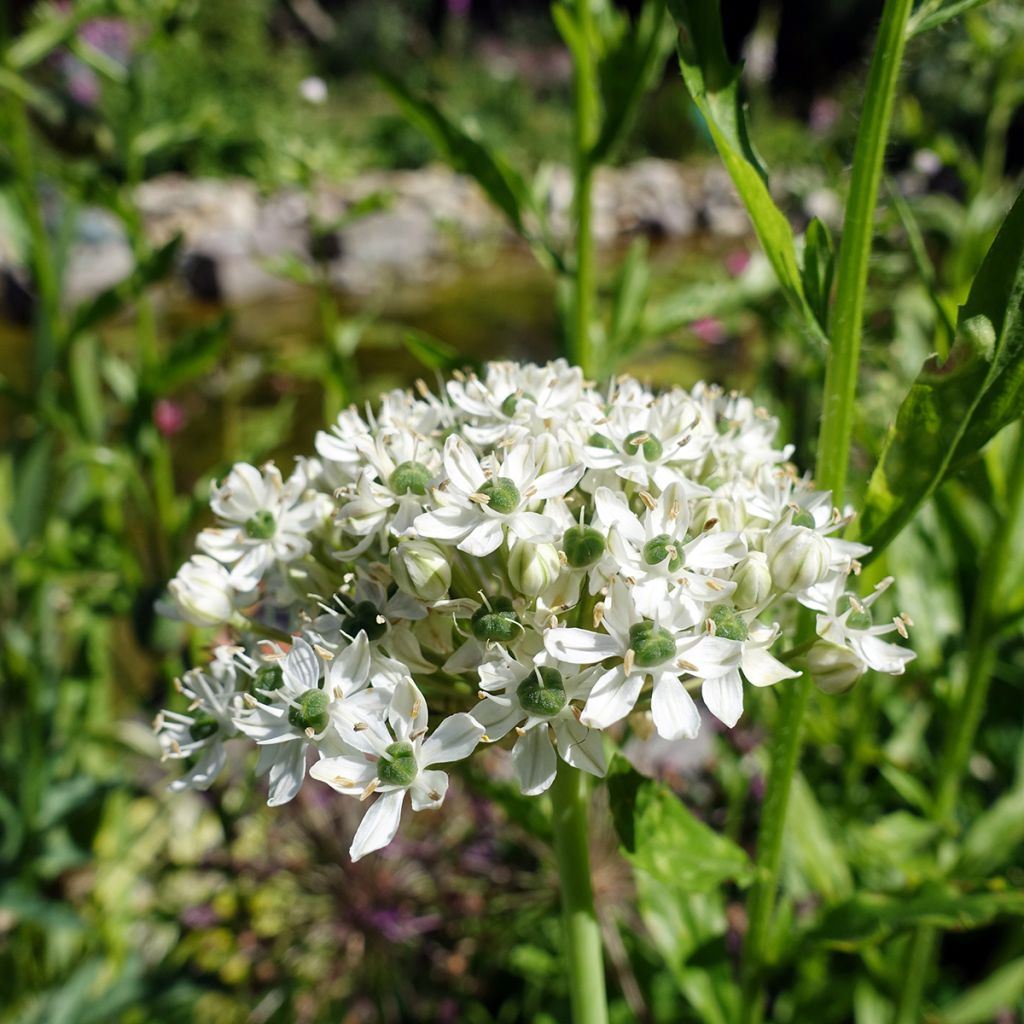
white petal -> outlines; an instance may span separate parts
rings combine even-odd
[[[306,773],[306,751],[308,743],[297,741],[291,744],[278,748],[278,756],[271,766],[269,772],[269,791],[268,806],[279,806],[292,800],[300,789]]]
[[[698,735],[701,723],[699,711],[693,699],[677,677],[665,674],[659,677],[655,682],[652,697],[652,716],[659,735],[666,740],[685,738],[693,739]]]
[[[520,707],[510,702],[506,704],[495,700],[485,699],[478,703],[471,713],[476,720],[480,723],[488,740],[495,741],[499,740],[503,737],[513,728],[524,720],[526,716]]]
[[[600,730],[590,729],[579,722],[571,714],[555,720],[554,727],[558,753],[566,763],[599,777],[603,777],[607,770],[604,750],[603,735]]]
[[[408,678],[400,681],[396,686],[388,710],[388,719],[398,740],[407,740],[412,736],[424,732],[428,723],[428,711],[427,704],[421,692],[412,680]]]
[[[291,649],[283,660],[282,669],[285,682],[294,689],[301,692],[311,689],[317,688],[319,682],[321,662],[311,646],[304,640],[296,638]]]
[[[560,497],[576,486],[583,474],[584,468],[580,463],[573,466],[551,471],[536,478],[533,484],[534,497],[543,499]]]
[[[461,506],[451,505],[417,516],[414,522],[415,531],[422,537],[449,541],[457,541],[466,535],[479,521],[479,515],[472,510]]]
[[[529,730],[518,739],[512,754],[513,765],[523,793],[527,795],[536,795],[548,789],[554,780],[557,765],[555,755],[546,726],[541,725]]]
[[[604,673],[597,681],[585,706],[581,718],[583,724],[597,728],[605,728],[622,719],[632,711],[638,698],[644,682],[644,677],[639,674],[626,675],[620,665]]]
[[[548,652],[558,659],[576,665],[587,665],[596,663],[608,657],[622,653],[621,646],[617,640],[611,636],[577,628],[557,628],[548,631],[545,637],[545,646]]]
[[[327,675],[331,689],[340,688],[343,695],[347,697],[363,687],[367,682],[370,669],[370,652],[369,643],[365,631],[361,630],[353,642],[336,656],[331,663]]]
[[[444,771],[436,770],[426,770],[420,772],[410,789],[411,800],[414,811],[420,811],[439,807],[443,801],[448,787],[448,775]]]
[[[376,767],[364,757],[360,757],[343,755],[323,758],[311,766],[308,774],[313,778],[328,785],[339,792],[359,795],[376,775]]]
[[[452,435],[446,443],[443,456],[444,468],[453,486],[464,494],[471,494],[478,491],[485,481],[485,476],[476,457],[469,446],[464,440],[456,435]]]
[[[364,856],[388,845],[398,830],[405,793],[403,789],[379,795],[367,810],[354,837],[349,851],[351,860],[355,862]]]
[[[763,687],[772,685],[784,679],[799,677],[799,672],[788,667],[763,648],[745,645],[741,661],[742,672],[747,680],[754,686]]]
[[[483,557],[493,552],[501,545],[504,535],[502,519],[487,519],[474,528],[457,546],[461,550],[476,557]]]
[[[556,521],[549,517],[535,512],[523,511],[510,515],[506,521],[511,531],[520,539],[537,543],[544,542],[553,542],[561,535]]]
[[[743,697],[742,684],[739,674],[735,669],[719,678],[705,679],[702,684],[701,693],[704,702],[713,715],[730,728],[734,726],[741,716],[743,708]]]
[[[421,747],[419,761],[424,766],[449,763],[468,757],[476,747],[484,733],[484,728],[472,715],[465,713],[458,713],[450,716],[442,721]]]

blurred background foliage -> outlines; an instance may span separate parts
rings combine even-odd
[[[498,751],[470,763],[456,797],[374,860],[348,865],[349,809],[309,786],[289,808],[267,811],[239,763],[213,793],[169,796],[147,724],[177,674],[203,655],[192,637],[153,608],[203,520],[207,485],[235,460],[290,459],[341,406],[433,372],[495,356],[547,359],[571,334],[563,247],[542,218],[553,165],[572,162],[572,65],[545,3],[368,0],[77,0],[63,4],[7,3],[0,12],[0,243],[4,316],[0,324],[0,1019],[12,1022],[565,1021],[568,1007],[560,976],[556,885],[542,805],[518,797]],[[909,929],[925,923],[946,931],[928,991],[928,1019],[952,1024],[1023,1019],[1024,937],[1019,925],[1024,830],[1022,525],[1015,528],[996,624],[1004,636],[953,830],[931,815],[936,760],[965,679],[964,634],[1017,438],[1012,427],[936,495],[867,576],[897,575],[890,606],[911,613],[918,659],[897,682],[865,680],[849,698],[812,697],[807,750],[787,824],[780,933],[772,936],[772,1019],[879,1024],[893,1019]],[[952,322],[1020,180],[1024,157],[1024,14],[1015,0],[994,0],[910,41],[876,232],[851,490],[859,495],[898,403],[929,352],[949,350]],[[703,377],[749,391],[779,416],[801,466],[812,466],[825,351],[792,312],[748,231],[724,233],[699,220],[686,237],[621,239],[598,252],[595,315],[613,367],[684,387]],[[837,220],[880,3],[737,3],[723,5],[728,49],[747,58],[744,80],[759,148],[795,227]],[[732,1021],[725,972],[745,930],[736,878],[723,871],[678,889],[639,848],[624,862],[608,810],[594,824],[595,877],[617,1021]],[[331,275],[337,232],[388,207],[387,187],[327,217],[318,209],[317,187],[390,170],[480,159],[472,141],[484,139],[534,212],[514,238],[465,242],[456,274],[379,296],[346,293]],[[249,182],[258,194],[298,196],[305,244],[269,270],[295,289],[251,302],[204,301],[182,284],[186,241],[151,230],[138,190],[168,174]],[[691,815],[749,849],[759,810],[775,694],[759,692],[740,726],[675,752],[634,734],[626,753],[680,796]],[[643,92],[606,164],[653,157],[712,167],[708,133],[679,79],[669,28],[652,29]],[[67,288],[75,240],[113,224],[131,255],[122,280],[82,296]],[[655,806],[652,830],[674,849],[705,841],[677,802]],[[653,4],[608,5],[608,40],[637,39]]]

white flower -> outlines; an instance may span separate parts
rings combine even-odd
[[[310,775],[340,792],[365,799],[374,793],[379,794],[364,816],[350,848],[350,858],[354,861],[389,844],[397,831],[407,791],[415,811],[439,807],[449,786],[447,774],[432,766],[464,759],[476,746],[485,730],[469,714],[459,713],[447,718],[427,737],[428,712],[425,699],[410,678],[396,685],[387,713],[387,723],[371,717],[359,722],[362,727],[344,730],[345,752],[326,757],[312,767]]]
[[[504,651],[500,652],[479,667],[482,699],[472,713],[486,730],[486,741],[498,741],[514,728],[518,736],[513,752],[513,763],[523,794],[534,795],[549,789],[556,772],[555,748],[566,763],[600,777],[607,772],[601,732],[581,724],[578,704],[586,700],[599,669],[579,670],[542,652],[529,663],[522,663]]]
[[[211,507],[222,526],[201,531],[197,541],[199,549],[232,568],[232,585],[241,590],[254,588],[276,562],[289,563],[311,551],[310,533],[328,514],[329,505],[323,495],[306,496],[307,480],[305,473],[299,468],[285,483],[274,464],[266,464],[261,472],[251,465],[242,463],[235,465],[223,483],[212,488]]]
[[[506,451],[500,461],[497,452],[492,453],[481,463],[466,441],[457,436],[450,436],[445,445],[443,458],[446,480],[433,492],[441,507],[416,517],[415,530],[424,537],[455,543],[459,550],[481,557],[494,551],[504,542],[506,529],[519,539],[536,542],[557,540],[559,533],[557,523],[549,517],[529,510],[529,506],[549,498],[561,497],[577,484],[583,471],[583,466],[574,466],[537,475],[532,444],[517,444]]]
[[[168,591],[181,618],[193,625],[204,627],[218,626],[228,622],[234,615],[239,598],[232,583],[231,575],[219,562],[205,555],[195,555],[180,568],[176,576],[168,585]]]

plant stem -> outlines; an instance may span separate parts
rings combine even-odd
[[[819,486],[832,492],[834,504],[843,505],[856,392],[863,314],[875,210],[908,19],[914,0],[887,0],[869,73],[863,114],[857,140],[837,271],[838,281],[817,454],[816,475]],[[743,954],[743,1020],[751,1024],[761,1020],[763,1013],[762,971],[780,874],[782,839],[791,786],[800,758],[802,723],[812,683],[806,674],[783,691],[771,754],[757,846],[758,875],[748,901],[748,931]],[[806,621],[801,640],[813,635]]]
[[[820,486],[832,490],[834,503],[842,506],[852,432],[865,294],[874,223],[874,217],[899,70],[906,36],[906,26],[913,0],[887,0],[868,77],[862,119],[857,138],[849,193],[843,227],[837,271],[838,280],[830,351],[826,373],[823,413],[817,456],[817,478]]]
[[[954,816],[963,778],[983,715],[998,651],[999,638],[997,602],[1016,524],[1024,513],[1024,427],[1015,439],[1015,449],[1007,487],[1006,509],[984,556],[968,629],[968,674],[961,697],[951,710],[952,730],[948,735],[941,759],[932,816],[937,823],[951,830],[955,828]],[[933,957],[938,946],[938,934],[935,928],[921,927],[912,936],[902,976],[904,980],[897,1007],[896,1024],[916,1024]]]
[[[789,798],[800,755],[803,717],[812,685],[807,673],[785,687],[780,697],[758,839],[756,860],[757,874],[747,905],[748,929],[743,952],[742,977],[742,1020],[747,1024],[756,1024],[763,1016],[762,971],[781,865],[782,842]]]
[[[592,228],[592,204],[593,166],[591,154],[596,137],[598,119],[597,96],[591,41],[593,32],[590,0],[576,0],[576,17],[581,43],[574,51],[575,180],[574,199],[576,226],[576,248],[572,335],[570,339],[570,360],[580,366],[586,376],[598,376],[603,368],[601,354],[595,351],[592,331],[595,285],[594,242]]]
[[[551,790],[554,842],[560,881],[567,972],[574,1024],[607,1024],[608,1019],[601,940],[594,904],[590,875],[587,820],[588,786],[584,773],[558,759],[556,777]]]

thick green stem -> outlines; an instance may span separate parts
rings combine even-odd
[[[554,842],[561,888],[566,964],[574,1024],[607,1024],[608,1018],[601,939],[594,905],[590,874],[587,820],[588,788],[586,777],[582,772],[559,760],[556,777],[551,790]]]
[[[842,506],[852,432],[865,295],[874,224],[874,217],[897,82],[912,0],[887,0],[868,78],[861,124],[858,132],[836,276],[838,280],[817,457],[817,479],[820,486],[832,490],[835,503]]]
[[[597,135],[598,121],[597,90],[591,41],[593,32],[590,0],[576,0],[576,18],[581,42],[574,52],[575,175],[574,201],[576,226],[576,247],[572,335],[570,339],[571,361],[579,365],[586,376],[598,376],[602,369],[602,355],[595,350],[592,330],[595,293],[595,261],[592,225],[592,204],[593,166],[591,155]]]
[[[784,688],[780,698],[758,840],[756,860],[757,876],[748,900],[748,930],[743,953],[742,979],[743,999],[742,1013],[745,1024],[756,1024],[763,1015],[762,971],[780,871],[783,835],[790,793],[800,754],[803,716],[810,696],[811,681],[806,674]]]

